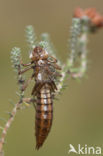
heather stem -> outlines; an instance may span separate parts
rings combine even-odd
[[[77,72],[71,73],[72,77],[75,78],[82,78],[85,74],[87,67],[87,32],[86,32],[82,33],[82,34],[79,40],[80,44],[80,54],[81,52],[80,57],[80,67],[79,67]]]
[[[59,93],[62,88],[63,88],[64,82],[67,76],[68,77],[73,76],[71,77],[76,79],[81,78],[85,75],[85,74],[87,67],[87,45],[88,37],[87,39],[88,29],[88,24],[85,24],[85,22],[81,22],[80,19],[73,18],[71,30],[71,34],[70,47],[70,55],[68,59],[67,58],[67,62],[64,66],[62,70],[62,74],[61,72],[62,77],[60,79],[59,83],[57,87],[58,87],[58,89],[57,93]],[[79,67],[75,67],[75,65],[78,59],[79,59],[79,63],[80,65]],[[86,20],[87,23],[88,21],[87,19],[83,19]]]
[[[13,109],[11,113],[10,117],[6,123],[2,132],[1,138],[0,141],[0,153],[1,155],[0,156],[2,156],[3,152],[3,146],[5,142],[5,139],[7,132],[11,125],[14,119],[18,109],[20,107],[21,101],[17,103]]]

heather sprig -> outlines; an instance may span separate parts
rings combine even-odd
[[[59,63],[60,66],[62,67],[61,76],[57,84],[57,90],[56,94],[60,93],[60,92],[63,88],[65,81],[66,81],[71,78],[77,79],[81,79],[85,74],[87,70],[87,62],[88,62],[87,58],[88,50],[87,46],[88,40],[88,34],[92,32],[94,27],[98,28],[103,26],[103,17],[99,14],[93,9],[88,9],[84,11],[81,8],[77,9],[74,15],[75,15],[72,19],[72,25],[70,29],[69,49],[67,53],[67,59],[64,64],[60,61],[56,55],[56,51],[48,33],[42,33],[41,36],[41,41],[37,41],[37,39],[33,26],[30,25],[26,27],[26,39],[28,44],[31,51],[37,46],[39,46],[43,48],[48,51],[49,55],[50,55],[56,58]],[[7,133],[7,132],[11,125],[19,109],[21,109],[23,101],[25,103],[32,103],[34,99],[24,97],[24,92],[23,88],[25,80],[25,77],[20,74],[20,70],[21,72],[23,67],[21,60],[22,62],[21,50],[20,48],[14,47],[11,51],[11,60],[13,68],[16,72],[17,80],[19,88],[19,92],[17,94],[19,95],[19,99],[17,103],[16,104],[15,103],[11,112],[9,112],[10,116],[8,120],[6,122],[3,128],[1,125],[0,128],[2,131],[0,142],[0,156],[4,156],[3,147]],[[95,16],[96,17],[91,17],[92,12]],[[92,31],[90,31],[91,29],[92,27]]]

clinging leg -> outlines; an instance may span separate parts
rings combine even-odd
[[[58,64],[57,66],[57,59],[52,56],[49,57],[53,59],[52,60],[48,60],[48,62],[52,63],[50,65],[54,67],[59,70],[61,70],[61,68]]]
[[[18,72],[19,75],[22,74],[27,71],[33,68],[31,67],[33,66],[29,67],[25,69]]]
[[[55,63],[57,63],[57,59],[50,55],[50,58],[52,58],[52,60],[48,60],[48,62]]]
[[[33,64],[33,62],[32,62],[25,64],[24,64],[22,60],[20,60],[20,64],[25,67],[29,66]]]
[[[54,63],[50,64],[58,70],[61,70],[61,67],[55,63],[53,64]]]

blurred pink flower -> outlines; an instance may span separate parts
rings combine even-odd
[[[83,18],[83,16],[87,16],[91,21],[94,26],[98,27],[102,27],[103,25],[103,16],[102,16],[97,12],[95,8],[89,8],[84,10],[81,8],[76,8],[74,13],[74,17],[79,18]]]

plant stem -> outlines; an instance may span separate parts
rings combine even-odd
[[[71,70],[71,74],[73,78],[82,78],[84,75],[86,71],[87,67],[87,32],[83,32],[79,39],[79,42],[80,46],[79,44],[80,52],[80,66],[77,70],[77,72],[72,72]]]
[[[7,132],[11,125],[14,119],[18,109],[20,108],[20,103],[21,105],[22,101],[19,101],[14,107],[11,113],[10,117],[6,123],[2,132],[1,138],[0,141],[0,153],[3,153],[3,146],[5,142],[5,139]],[[1,155],[0,154],[0,156],[1,156]]]
[[[71,51],[69,59],[67,59],[67,63],[65,65],[62,70],[62,74],[61,72],[62,77],[60,78],[59,83],[57,86],[58,89],[57,94],[60,92],[63,87],[64,82],[67,76],[70,77],[68,76],[68,72],[69,70],[69,74],[71,77],[76,79],[81,78],[83,77],[86,71],[87,67],[87,45],[88,37],[87,39],[88,29],[88,25],[86,25],[83,23],[80,24],[80,20],[74,18],[72,23],[71,36],[70,49]],[[80,67],[76,68],[75,67],[75,63],[78,57],[79,57],[79,59]]]

